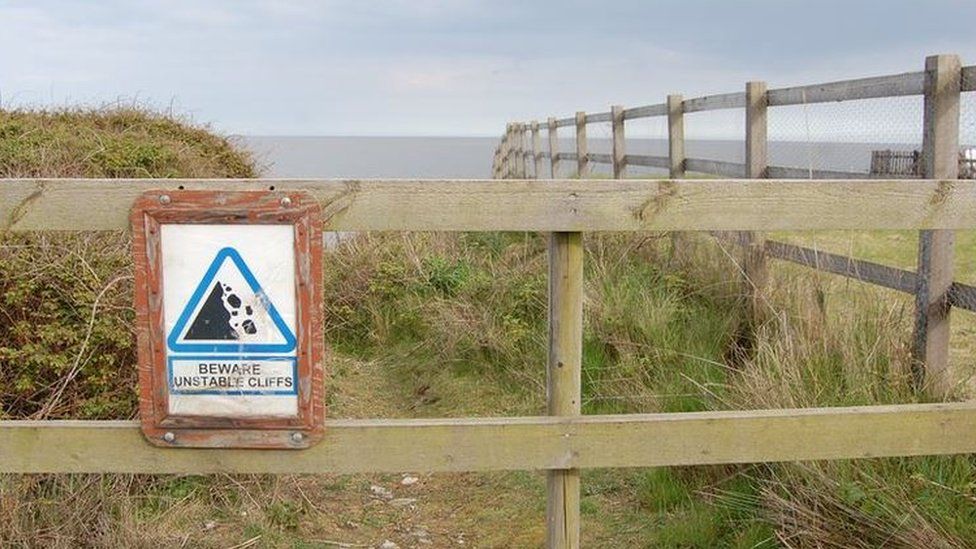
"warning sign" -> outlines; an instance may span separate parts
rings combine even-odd
[[[321,397],[321,337],[319,312],[321,239],[317,204],[301,195],[284,197],[268,192],[225,193],[182,191],[171,193],[148,193],[132,211],[137,271],[137,313],[139,323],[143,429],[152,442],[162,445],[197,446],[303,447],[321,426],[324,404]],[[229,426],[237,436],[228,435]]]
[[[175,414],[239,417],[256,416],[297,416],[297,370],[291,366],[296,362],[294,244],[292,227],[288,225],[204,225],[162,224],[161,237],[169,393],[169,412]]]

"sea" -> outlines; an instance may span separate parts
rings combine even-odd
[[[272,178],[449,178],[474,179],[491,178],[492,156],[499,139],[492,137],[352,137],[330,136],[238,136],[236,140],[254,153],[263,170],[262,176]],[[890,150],[909,151],[919,149],[921,143],[863,143],[771,141],[769,145],[769,164],[778,166],[868,173],[872,155],[873,150]],[[740,140],[687,140],[686,157],[742,163],[744,160],[744,143]],[[627,139],[628,154],[667,156],[667,141],[659,139]],[[592,139],[588,141],[589,153],[610,153],[610,139]],[[629,167],[628,175],[659,176],[667,172],[653,168]],[[560,162],[557,176],[572,176],[576,162]],[[576,150],[572,138],[559,141],[559,151],[570,152]],[[610,165],[594,164],[593,174],[609,174]],[[543,175],[548,176],[548,160]]]

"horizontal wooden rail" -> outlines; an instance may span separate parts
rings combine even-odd
[[[745,171],[745,164],[739,163],[705,159],[691,158],[685,158],[685,170],[689,172],[694,172],[708,174],[712,174],[729,177],[738,178],[744,177]]]
[[[784,106],[903,96],[922,95],[924,91],[924,71],[916,71],[904,73],[774,89],[767,91],[768,106]],[[735,92],[689,99],[683,102],[683,112],[687,113],[722,109],[745,108],[745,93]],[[667,115],[667,105],[663,103],[624,109],[622,115],[625,120]],[[976,91],[976,65],[962,68],[961,91]],[[586,115],[586,123],[611,122],[611,112]],[[569,117],[557,120],[556,127],[575,126],[575,117]],[[547,129],[544,123],[540,123],[540,129]]]
[[[924,72],[919,71],[900,74],[856,79],[786,88],[772,89],[767,92],[768,106],[780,106],[854,100],[915,95],[923,95]]]
[[[770,257],[791,262],[825,272],[849,278],[909,294],[914,294],[916,290],[917,276],[915,272],[846,256],[767,239],[764,244],[765,253]],[[951,306],[970,311],[976,312],[976,287],[958,282],[952,282],[947,298]],[[715,236],[725,241],[740,245],[741,243],[720,232],[714,232]]]
[[[145,442],[135,421],[0,421],[0,473],[286,473],[434,472],[445,471],[529,470],[608,467],[635,467],[788,461],[976,453],[976,402],[959,403],[830,408],[567,417],[388,420],[334,420],[327,422],[324,440],[310,449],[302,451],[158,448]]]
[[[736,92],[732,93],[728,93],[683,100],[682,109],[684,113],[690,113],[704,111],[725,109],[744,108],[746,103],[745,92]]]
[[[666,169],[670,168],[670,162],[669,157],[665,156],[643,155],[625,155],[625,164],[628,165],[650,167],[656,167]]]
[[[593,153],[591,152],[587,154],[587,159],[589,162],[596,163],[611,164],[613,163],[613,159],[611,154],[601,153]]]
[[[765,253],[772,257],[806,266],[829,273],[836,274],[907,293],[914,293],[917,278],[916,273],[889,266],[780,242],[769,240],[765,240]]]
[[[623,119],[626,120],[660,116],[667,116],[667,105],[662,103],[654,105],[642,106],[632,108],[624,109],[622,113]]]
[[[962,72],[961,90],[965,92],[968,91],[976,91],[976,66],[971,66],[967,67],[963,67]]]
[[[321,202],[325,229],[349,231],[608,231],[675,230],[976,229],[976,180],[845,180],[823,181],[769,179],[757,180],[725,179],[687,180],[628,179],[554,180],[266,180],[64,179],[60,180],[0,179],[0,230],[111,230],[128,228],[128,211],[137,197],[147,190],[186,189],[305,191]]]
[[[576,161],[578,158],[578,154],[574,152],[563,152],[557,154],[557,159],[561,161],[571,160],[572,161]]]
[[[871,174],[867,172],[856,172],[832,170],[815,169],[811,170],[806,168],[777,166],[769,165],[766,170],[768,178],[779,179],[866,179],[872,178]]]

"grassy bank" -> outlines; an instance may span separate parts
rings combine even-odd
[[[667,234],[586,236],[585,335],[583,365],[584,413],[623,413],[915,402],[907,373],[911,304],[892,292],[773,261],[765,306],[768,320],[757,328],[749,354],[742,354],[741,303],[733,251],[703,236],[690,236],[677,254]],[[363,234],[327,255],[324,264],[329,416],[334,417],[418,417],[541,414],[545,410],[546,236],[520,233],[417,234]],[[0,546],[374,547],[388,539],[403,547],[538,547],[544,538],[544,476],[536,472],[428,475],[409,471],[404,475],[228,476],[0,475]],[[582,506],[585,547],[966,547],[976,545],[976,489],[973,458],[963,456],[790,464],[584,471]],[[135,413],[135,363],[131,325],[131,268],[125,234],[2,235],[0,252],[0,418],[129,418]],[[0,113],[0,171],[4,176],[157,177],[250,177],[257,171],[250,158],[208,131],[135,110],[56,113]],[[887,240],[879,239],[862,252],[884,255]]]

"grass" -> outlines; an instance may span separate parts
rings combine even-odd
[[[757,328],[749,356],[741,354],[742,304],[732,251],[702,236],[689,235],[686,248],[675,254],[666,234],[586,235],[583,408],[589,414],[915,402],[907,369],[911,303],[893,292],[774,261],[765,306],[768,320]],[[329,345],[327,397],[330,417],[419,417],[541,414],[545,411],[546,241],[542,235],[518,233],[415,234],[362,234],[327,256],[325,274],[326,339]],[[413,472],[418,481],[404,484],[402,475],[230,476],[0,475],[0,546],[82,546],[307,547],[376,546],[388,539],[402,546],[539,547],[544,537],[544,476],[536,472],[425,475]],[[583,545],[599,547],[964,547],[976,545],[976,462],[968,456],[782,464],[583,471]],[[130,418],[135,410],[128,253],[125,234],[39,235],[4,236],[0,248],[0,362],[0,413],[4,417]],[[1,165],[6,176],[183,175],[195,177],[251,176],[256,170],[248,156],[232,157],[232,145],[196,127],[178,130],[152,113],[76,112],[63,113],[0,113],[0,136]],[[893,263],[910,256],[911,241],[859,234],[857,254]],[[817,232],[809,236],[842,253],[845,240]],[[128,151],[120,161],[101,149]],[[955,326],[966,326],[966,313],[954,315]],[[962,262],[961,278],[976,271]],[[102,146],[117,137],[125,145]],[[974,243],[961,237],[961,250]]]

